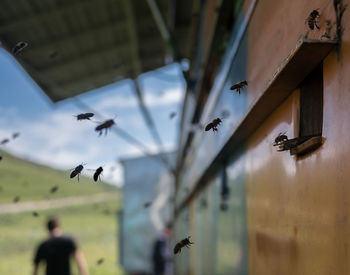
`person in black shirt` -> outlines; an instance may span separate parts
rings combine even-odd
[[[46,262],[46,275],[70,275],[70,257],[73,255],[76,261],[81,275],[88,275],[87,267],[86,262],[84,256],[81,251],[79,251],[75,242],[73,239],[67,236],[63,236],[60,226],[58,218],[54,217],[50,217],[47,223],[47,228],[49,232],[49,239],[41,243],[37,249],[34,259],[34,266],[33,275],[37,275],[38,271],[39,263],[42,261]]]

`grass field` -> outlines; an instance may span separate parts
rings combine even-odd
[[[22,275],[27,274],[31,274],[33,253],[36,246],[40,241],[46,238],[47,233],[44,227],[47,216],[55,214],[60,217],[63,229],[67,234],[72,235],[77,239],[79,246],[84,253],[87,259],[89,267],[90,275],[117,275],[122,273],[118,266],[117,241],[118,226],[116,212],[119,206],[119,200],[117,196],[116,199],[103,203],[52,210],[38,211],[40,217],[33,217],[30,212],[26,212],[18,214],[8,214],[0,215],[0,274]],[[103,264],[97,266],[96,261],[101,258],[105,258]],[[42,266],[40,274],[44,274],[44,269]],[[72,274],[78,274],[76,271]]]
[[[51,215],[56,215],[60,217],[64,232],[75,237],[88,262],[90,275],[118,275],[123,273],[118,265],[117,235],[118,227],[116,212],[119,208],[120,198],[120,193],[116,187],[101,182],[97,183],[85,177],[81,177],[80,182],[69,179],[69,171],[60,171],[19,159],[0,151],[3,159],[0,163],[0,204],[11,203],[15,196],[20,196],[21,200],[17,203],[32,200],[46,200],[54,198],[85,196],[108,192],[113,196],[107,201],[76,206],[38,211],[39,217],[34,217],[31,211],[12,214],[0,214],[0,274],[13,275],[19,275],[32,274],[32,262],[34,251],[39,242],[45,239],[47,235],[45,224],[47,217]],[[51,195],[49,191],[53,185],[59,185],[59,190]],[[96,263],[99,258],[104,258],[104,262],[100,266]],[[73,266],[74,274],[78,274],[74,263]],[[39,274],[44,274],[44,266]]]
[[[26,161],[12,156],[0,150],[0,155],[4,157],[0,162],[0,203],[11,203],[14,197],[19,196],[21,201],[19,202],[33,200],[46,200],[52,198],[57,198],[70,196],[74,196],[94,194],[102,192],[107,192],[116,191],[116,187],[100,182],[95,183],[92,179],[82,176],[78,182],[76,178],[70,179],[69,177],[70,171],[61,171]],[[58,192],[51,194],[50,189],[56,185],[59,187]]]

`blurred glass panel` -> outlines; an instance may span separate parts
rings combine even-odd
[[[216,270],[215,274],[221,275],[228,274],[233,274],[238,275],[248,274],[247,261],[247,228],[246,221],[245,178],[244,155],[239,155],[238,157],[234,156],[230,161],[221,180],[216,182],[216,186],[220,195],[220,211],[218,216],[217,241],[217,253]],[[225,180],[228,188],[223,196],[223,190],[225,186]]]
[[[210,275],[215,274],[216,246],[216,228],[217,224],[218,202],[218,197],[216,193],[216,187],[213,181],[206,188],[198,197],[195,204],[196,213],[195,218],[195,239],[192,240],[195,242],[195,261],[194,274],[201,275]]]
[[[178,242],[185,238],[189,236],[189,210],[190,209],[186,208],[182,210],[182,211],[177,217],[175,223],[174,241],[174,245]],[[182,249],[182,251],[178,254],[174,255],[174,259],[175,273],[177,275],[185,275],[189,273],[189,269],[190,257],[188,249]]]

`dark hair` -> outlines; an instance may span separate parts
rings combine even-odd
[[[54,230],[55,228],[59,227],[60,223],[59,224],[59,219],[56,217],[49,217],[47,223],[47,228],[50,232]]]

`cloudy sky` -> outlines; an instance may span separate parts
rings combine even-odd
[[[53,105],[42,91],[9,53],[0,48],[0,140],[11,137],[13,132],[20,132],[20,137],[0,147],[1,149],[23,158],[61,169],[70,169],[81,163],[87,163],[86,168],[94,169],[102,165],[104,166],[104,180],[117,184],[122,183],[122,170],[117,161],[122,158],[142,155],[139,148],[126,142],[113,132],[99,137],[95,130],[96,122],[84,121],[77,121],[73,115],[84,112],[89,112],[88,107],[84,108],[79,102],[85,103],[104,117],[95,119],[100,120],[116,117],[117,126],[145,144],[150,151],[155,152],[159,149],[154,142],[149,132],[139,109],[131,81],[124,80],[99,89],[94,90],[79,96],[79,100],[69,99]],[[178,65],[174,64],[140,76],[139,80],[146,104],[149,109],[159,131],[165,148],[169,150],[174,150],[177,143],[179,124],[179,115],[184,94],[185,84]],[[172,111],[178,113],[174,119],[169,119],[169,115]]]

